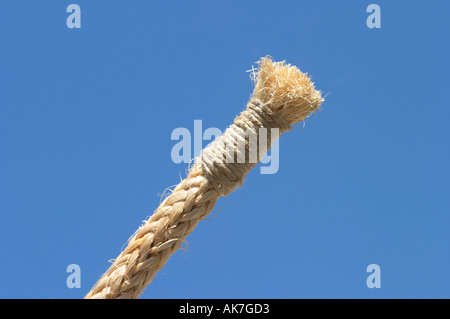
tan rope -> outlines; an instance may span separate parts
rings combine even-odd
[[[261,138],[260,129],[278,129],[280,134],[291,129],[292,124],[299,122],[318,109],[323,100],[319,91],[315,90],[314,85],[307,76],[294,66],[280,62],[274,62],[267,57],[258,61],[258,71],[252,73],[256,82],[254,91],[246,109],[234,121],[221,136],[208,145],[196,159],[186,179],[180,182],[173,191],[160,205],[152,216],[143,224],[129,241],[128,245],[92,289],[84,298],[137,298],[171,256],[194,229],[200,220],[210,213],[219,197],[228,194],[243,182],[245,176],[269,148],[273,140],[270,133],[267,134],[267,143],[258,146],[255,154],[251,141],[252,137]],[[252,154],[256,160],[251,160]]]

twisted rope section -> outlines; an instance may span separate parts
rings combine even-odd
[[[245,176],[257,162],[270,145],[262,144],[264,151],[256,149],[250,150],[249,134],[258,137],[258,128],[276,128],[279,132],[279,125],[284,130],[290,129],[290,125],[274,118],[259,100],[253,99],[248,103],[247,107],[222,136],[205,148],[197,159],[187,178],[181,182],[161,204],[147,222],[142,225],[130,240],[127,247],[122,252],[92,290],[88,294],[85,298],[106,299],[129,299],[139,297],[143,290],[153,279],[156,274],[164,265],[172,254],[177,251],[184,240],[194,229],[200,220],[209,214],[213,209],[219,197],[227,194],[243,181]],[[256,154],[254,162],[249,160],[252,152]],[[226,148],[232,156],[224,156]],[[241,155],[243,159],[240,164],[238,159]],[[272,138],[266,139],[271,144]]]
[[[252,97],[245,110],[238,116],[224,134],[206,147],[195,161],[188,175],[159,206],[151,217],[143,224],[129,241],[126,247],[85,298],[110,299],[123,299],[138,298],[145,288],[174,252],[178,250],[184,240],[194,229],[200,220],[210,213],[219,197],[228,194],[244,181],[245,176],[266,152],[274,140],[282,133],[291,129],[291,125],[302,120],[318,109],[323,100],[319,91],[316,91],[308,76],[295,67],[279,62],[274,62],[269,58],[263,58],[259,63],[258,73],[253,73],[256,83]],[[269,129],[276,130],[277,134],[268,134],[264,137],[261,133],[261,129]],[[252,148],[252,140],[262,138],[263,142]]]
[[[130,240],[128,245],[85,298],[100,299],[125,299],[138,298],[146,286],[151,282],[158,271],[162,268],[169,258],[181,245],[185,239],[194,229],[200,220],[210,213],[220,195],[201,174],[200,170],[193,170],[190,175],[175,188],[170,196],[165,199],[151,217],[140,227],[135,235]]]
[[[244,179],[246,175],[259,161],[263,157],[274,141],[281,133],[291,129],[291,125],[275,115],[267,104],[263,104],[259,99],[253,98],[248,102],[247,107],[234,121],[234,123],[219,137],[206,147],[196,161],[201,166],[207,179],[212,182],[221,195],[226,196],[238,186],[243,184]]]

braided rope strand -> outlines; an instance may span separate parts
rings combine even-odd
[[[210,213],[220,195],[197,171],[192,173],[175,188],[171,195],[164,200],[155,212],[130,240],[127,247],[122,252],[92,290],[87,294],[86,298],[99,299],[129,299],[139,297],[145,287],[151,282],[158,271],[162,268],[169,258],[180,246],[185,239],[194,229],[200,220]]]

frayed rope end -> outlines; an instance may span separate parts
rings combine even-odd
[[[275,62],[268,56],[258,60],[258,69],[251,69],[251,77],[255,83],[255,87],[251,98],[256,98],[266,105],[281,119],[292,125],[302,121],[314,112],[320,109],[320,105],[324,100],[321,95],[321,92],[315,89],[314,85],[307,73],[301,72],[297,67],[285,63],[285,61]]]

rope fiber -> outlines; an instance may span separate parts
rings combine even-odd
[[[185,239],[195,228],[199,221],[211,213],[219,197],[227,195],[243,182],[246,175],[267,151],[274,140],[282,133],[291,129],[292,125],[303,120],[318,109],[323,101],[320,91],[317,91],[307,74],[303,73],[297,68],[284,62],[273,62],[271,58],[266,57],[258,61],[258,70],[253,70],[252,77],[255,82],[255,88],[246,109],[234,121],[222,135],[209,144],[195,160],[187,177],[178,184],[171,194],[160,205],[153,214],[137,231],[130,239],[126,247],[85,297],[87,299],[125,299],[138,298],[173,253],[178,250]],[[265,138],[261,133],[261,128],[276,132],[275,137],[269,132]],[[265,142],[257,144],[257,148],[252,147],[254,139]]]

